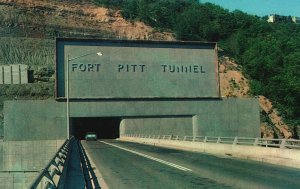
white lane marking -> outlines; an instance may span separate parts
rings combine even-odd
[[[132,150],[125,148],[109,143],[103,141],[99,141],[101,142],[108,145],[124,150],[135,154],[152,160],[159,162],[164,164],[178,169],[184,171],[192,171],[192,170],[182,166],[174,164],[175,163],[170,163],[170,162],[159,159],[142,153]]]

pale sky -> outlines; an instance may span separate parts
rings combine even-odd
[[[208,2],[216,4],[230,11],[237,9],[247,13],[255,15],[262,16],[273,14],[277,14],[287,16],[295,16],[300,17],[300,0],[201,0],[199,1],[203,3]]]

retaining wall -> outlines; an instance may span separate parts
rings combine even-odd
[[[41,141],[5,141],[0,142],[0,188],[11,189],[18,188],[27,188],[31,184],[38,174],[47,164],[57,151],[64,142],[64,140],[43,140]]]

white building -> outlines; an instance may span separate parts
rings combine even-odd
[[[295,16],[284,16],[273,14],[271,15],[269,15],[268,18],[267,22],[272,23],[278,22],[291,23],[291,22],[294,23],[299,24],[300,22],[300,18]]]
[[[292,19],[293,22],[297,24],[300,24],[300,18],[295,16],[293,16]]]

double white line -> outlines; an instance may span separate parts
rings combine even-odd
[[[178,169],[184,171],[192,171],[192,170],[182,166],[174,164],[175,163],[170,163],[170,162],[159,159],[142,153],[132,150],[125,148],[109,143],[103,141],[99,141],[101,142],[108,145],[124,150],[140,156],[156,161],[164,164]]]

